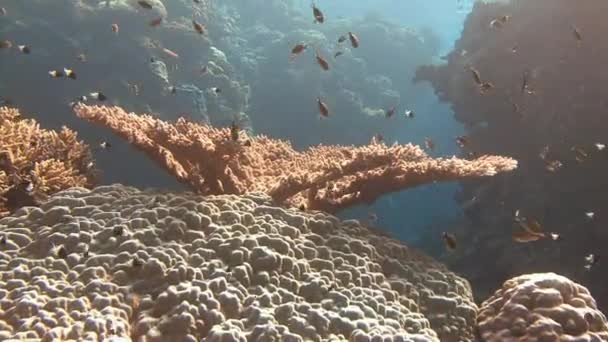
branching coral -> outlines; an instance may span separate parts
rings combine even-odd
[[[80,105],[74,108],[78,116],[108,127],[153,158],[181,181],[188,184],[203,194],[241,194],[252,191],[261,191],[269,194],[279,203],[295,205],[306,203],[308,208],[332,212],[357,203],[370,203],[383,194],[430,182],[455,180],[468,177],[491,176],[497,173],[512,170],[517,166],[517,162],[510,158],[495,156],[485,156],[472,161],[453,158],[449,159],[434,159],[427,156],[420,147],[409,144],[389,147],[378,143],[360,147],[348,146],[318,146],[301,153],[293,150],[289,143],[263,136],[253,137],[246,141],[232,141],[229,129],[217,129],[180,119],[174,125],[149,116],[129,113],[118,107],[105,107]]]
[[[0,215],[6,215],[7,211],[18,208],[18,204],[14,202],[16,194],[13,190],[25,182],[33,184],[32,192],[36,194],[50,194],[74,186],[92,186],[94,181],[94,175],[90,151],[86,145],[77,140],[76,133],[64,127],[58,132],[41,129],[36,121],[31,119],[21,119],[18,110],[0,106],[0,192],[4,197],[4,202],[0,209]],[[22,198],[27,198],[27,196],[16,196]]]

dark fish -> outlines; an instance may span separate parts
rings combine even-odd
[[[590,254],[585,257],[585,269],[589,270],[594,266],[596,265],[599,260],[599,256],[592,254]]]
[[[312,3],[313,15],[315,20],[313,21],[316,23],[320,23],[320,24],[324,23],[324,16],[321,10],[318,8],[313,4]]]
[[[5,8],[3,7],[1,8],[0,9],[0,15],[5,16],[7,15],[7,12]]]
[[[299,210],[302,211],[306,211],[306,206],[303,202],[301,205],[300,203]]]
[[[100,149],[107,150],[111,148],[111,144],[105,141],[104,141],[99,144]]]
[[[334,58],[336,58],[342,55],[343,53],[342,51],[338,51],[334,54]]]
[[[12,213],[19,209],[23,207],[30,206],[39,206],[40,202],[38,200],[34,195],[33,189],[34,189],[32,182],[28,181],[22,181],[22,182],[11,187],[4,193],[2,195],[5,201],[5,207]]]
[[[25,45],[19,45],[18,48],[23,54],[30,54],[31,52],[31,50],[29,46]]]
[[[579,29],[576,26],[572,25],[571,24],[572,31],[575,38],[579,43],[582,42],[583,38],[581,33]]]
[[[230,131],[230,136],[232,141],[238,141],[239,137],[240,128],[239,127],[234,120],[231,122]]]
[[[319,51],[317,51],[316,56],[316,60],[319,65],[322,69],[326,71],[329,70],[329,65],[327,61],[320,55]]]
[[[76,80],[77,76],[75,72],[74,71],[70,69],[65,68],[64,67],[63,72],[65,76],[74,80]]]
[[[348,36],[351,43],[351,46],[354,48],[358,48],[359,46],[359,39],[356,35],[351,32],[348,32]]]
[[[406,110],[404,113],[405,117],[410,118],[414,118],[415,114],[412,110]]]
[[[447,249],[450,250],[455,250],[457,246],[457,242],[455,237],[453,234],[445,232],[442,233],[442,238]]]
[[[474,80],[477,85],[481,85],[482,83],[482,82],[479,71],[472,67],[469,67],[469,69],[471,72],[473,76]]]
[[[317,98],[317,103],[319,112],[322,117],[328,117],[329,115],[329,110],[327,104],[326,104],[319,98]]]
[[[479,91],[482,95],[488,92],[489,90],[494,88],[494,85],[490,82],[483,82],[479,87]]]
[[[425,140],[425,144],[426,148],[430,150],[434,150],[435,146],[435,145],[434,141],[430,138],[426,137]]]
[[[177,92],[177,88],[174,86],[170,86],[168,89],[171,94],[176,94]]]
[[[389,118],[393,116],[396,110],[396,107],[394,106],[385,111],[385,114],[386,118]]]
[[[217,94],[221,93],[221,88],[217,87],[213,87],[211,88],[210,88],[212,92],[215,92],[213,93]]]
[[[202,34],[200,35],[206,34],[206,30],[204,25],[201,24],[195,20],[192,20],[193,27],[197,33]]]
[[[154,7],[148,1],[144,0],[139,0],[136,2],[140,5],[139,6],[145,9],[151,9]]]
[[[56,252],[56,256],[62,259],[63,259],[67,258],[68,254],[66,249],[63,245],[59,247]]]
[[[343,35],[339,37],[337,41],[339,42],[337,43],[343,43],[347,39],[346,35]]]
[[[374,142],[374,141],[378,143],[383,142],[384,140],[384,138],[382,134],[379,133],[377,134],[372,137],[372,141]]]
[[[54,78],[61,78],[65,76],[63,72],[59,70],[52,70],[48,72],[51,77]]]
[[[247,139],[249,140],[246,140],[243,144],[243,145],[248,147],[252,146],[252,144],[251,140]]]
[[[119,32],[119,28],[118,24],[115,24],[115,23],[111,25],[111,29],[113,33],[117,33]]]
[[[107,98],[103,93],[99,92],[92,92],[94,93],[90,93],[90,96],[95,99],[99,101],[105,101]]]
[[[468,138],[465,136],[459,136],[455,138],[456,142],[459,146],[459,147],[464,148],[465,146],[468,142]]]

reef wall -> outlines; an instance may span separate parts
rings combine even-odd
[[[598,294],[599,307],[608,306],[608,279],[599,268],[584,269],[585,257],[590,254],[602,254],[608,239],[607,218],[604,205],[608,199],[608,183],[604,176],[608,170],[608,158],[602,144],[606,144],[606,100],[605,87],[608,77],[604,62],[608,57],[608,47],[605,43],[608,26],[603,14],[608,10],[608,4],[601,1],[589,1],[583,6],[575,2],[563,0],[540,0],[536,1],[509,1],[497,3],[477,3],[467,19],[460,39],[442,65],[423,67],[418,70],[415,80],[431,82],[439,98],[451,105],[458,121],[465,124],[469,133],[462,153],[466,155],[484,154],[490,151],[516,158],[520,162],[518,172],[493,179],[489,182],[466,181],[459,197],[468,220],[457,224],[463,249],[445,259],[478,286],[480,297],[498,285],[501,280],[519,273],[553,270],[580,281]],[[542,241],[524,244],[513,242],[511,235],[516,226],[513,215],[518,209],[520,215],[537,219],[547,231],[553,231],[561,235],[560,241]],[[475,69],[483,82],[490,82],[494,87],[481,94],[471,69]]]

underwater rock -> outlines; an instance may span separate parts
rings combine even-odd
[[[501,288],[481,305],[478,319],[480,335],[483,341],[493,342],[504,341],[608,341],[608,324],[605,316],[598,310],[594,299],[586,288],[562,276],[552,273],[538,273],[516,277],[505,282]]]
[[[3,339],[40,338],[44,340],[65,339],[147,338],[169,340],[214,340],[223,338],[250,339],[261,336],[318,340],[389,336],[394,340],[439,341],[472,341],[476,312],[469,284],[432,259],[392,239],[374,234],[354,220],[342,222],[330,215],[274,207],[270,198],[263,194],[210,196],[142,191],[118,185],[90,189],[74,188],[58,193],[35,212],[22,211],[0,220],[0,227],[8,242],[0,247],[0,335]],[[61,208],[61,216],[53,213]]]

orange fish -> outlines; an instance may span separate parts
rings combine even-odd
[[[457,245],[457,243],[456,239],[454,235],[446,232],[443,232],[442,235],[443,241],[444,239],[444,243],[447,249],[451,251],[456,249]]]
[[[303,52],[307,47],[305,44],[297,44],[291,49],[290,60],[293,60]]]
[[[327,104],[322,101],[321,98],[317,98],[317,103],[319,112],[322,117],[329,117],[329,110]]]
[[[193,27],[197,33],[202,34],[200,35],[206,34],[206,30],[204,25],[201,24],[195,20],[192,20]]]
[[[158,17],[149,21],[149,26],[153,27],[157,27],[158,26],[162,23],[163,19],[163,17]]]
[[[327,61],[320,55],[319,51],[317,51],[316,56],[316,58],[317,62],[322,69],[326,71],[329,70],[329,65]]]
[[[348,34],[351,44],[353,48],[358,48],[359,46],[359,39],[356,35],[351,32],[348,32]]]
[[[179,58],[179,55],[171,50],[167,49],[168,48],[163,48],[162,51],[169,56],[175,58]]]

